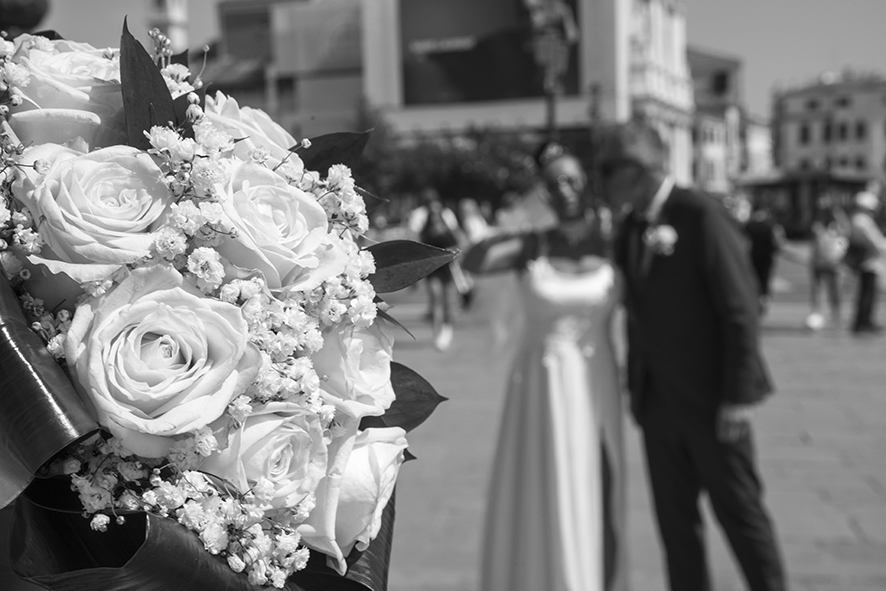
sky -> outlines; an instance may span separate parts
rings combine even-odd
[[[743,60],[744,101],[752,114],[769,117],[772,89],[810,81],[827,71],[838,72],[848,69],[886,73],[886,0],[683,0],[687,13],[688,41],[692,45]],[[133,33],[145,42],[148,38],[133,26],[147,13],[148,0],[50,0],[51,7],[42,27],[55,29],[65,37],[99,46],[118,46],[123,17],[129,13]],[[191,46],[198,47],[218,34],[218,19],[215,7],[219,0],[189,0]]]

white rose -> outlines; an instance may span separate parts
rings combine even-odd
[[[343,575],[347,570],[345,558],[354,546],[364,549],[370,540],[376,536],[381,523],[381,514],[392,493],[399,468],[403,461],[403,451],[406,447],[405,432],[402,428],[369,429],[357,435],[357,421],[345,418],[342,425],[344,434],[331,442],[329,447],[330,461],[326,476],[317,488],[316,505],[306,520],[297,528],[307,546],[327,555],[327,565]]]
[[[224,240],[217,250],[235,265],[247,269],[256,269],[262,272],[269,288],[276,290],[283,288],[310,290],[319,285],[324,279],[342,273],[349,257],[337,240],[329,234],[326,213],[313,196],[287,183],[284,178],[264,166],[251,162],[244,162],[234,166],[229,172],[226,182],[217,186],[227,220],[237,231],[237,238]]]
[[[249,342],[248,327],[239,308],[226,303],[197,296],[186,290],[181,274],[167,267],[155,266],[135,270],[114,289],[77,309],[65,343],[65,353],[76,386],[92,405],[98,422],[121,440],[123,446],[144,457],[163,457],[176,437],[195,431],[218,419],[229,405],[252,381],[260,365],[260,354]]]
[[[203,471],[228,480],[245,493],[264,477],[272,483],[273,489],[270,494],[270,502],[274,508],[292,508],[315,490],[318,483],[324,477],[327,466],[327,445],[324,439],[322,426],[316,413],[311,413],[292,403],[276,402],[256,408],[245,420],[240,429],[230,434],[228,447],[206,459],[199,468]]]
[[[267,150],[270,162],[276,165],[285,159],[300,168],[301,164],[300,159],[288,150],[298,143],[291,134],[271,119],[269,115],[261,110],[245,106],[241,107],[234,98],[225,95],[218,91],[215,96],[206,95],[204,111],[204,120],[220,130],[226,132],[238,141],[234,147],[234,154],[243,160],[249,160],[256,147]]]
[[[377,535],[381,524],[382,514],[393,492],[400,467],[404,460],[404,451],[407,447],[406,434],[402,427],[368,429],[358,435],[347,465],[341,487],[336,517],[336,539],[345,557],[354,546],[362,552]]]
[[[376,322],[368,327],[341,324],[324,332],[324,344],[322,349],[313,356],[314,369],[321,378],[321,392],[324,402],[333,405],[338,413],[342,412],[357,419],[367,416],[381,416],[396,398],[391,381],[391,361],[394,341],[393,334],[383,322]]]
[[[51,252],[28,257],[33,264],[44,264],[54,273],[64,272],[79,283],[100,280],[121,266],[150,255],[154,239],[153,232],[158,229],[173,198],[163,179],[163,174],[148,153],[126,146],[113,146],[85,154],[53,144],[44,144],[27,151],[22,158],[25,173],[20,175],[12,187],[14,195],[27,206],[39,223],[39,232]],[[46,162],[50,169],[43,175],[38,175],[29,165],[38,160]]]
[[[95,130],[122,106],[119,59],[117,51],[97,49],[88,44],[61,40],[52,41],[42,37],[23,34],[16,38],[12,60],[27,72],[28,78],[18,91],[23,97],[22,105],[12,109],[10,124],[23,141],[37,143],[52,142],[61,143],[79,136],[90,142]]]

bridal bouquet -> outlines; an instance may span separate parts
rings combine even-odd
[[[371,572],[353,576],[381,531],[390,537],[391,499],[400,466],[407,456],[406,432],[423,421],[442,398],[416,373],[392,361],[394,322],[378,294],[402,289],[451,259],[451,253],[413,242],[397,241],[360,248],[357,240],[367,229],[366,202],[347,165],[359,157],[367,135],[342,133],[297,141],[262,111],[239,106],[235,99],[206,90],[168,50],[168,41],[155,31],[152,57],[124,27],[120,50],[100,50],[53,36],[25,35],[0,43],[0,96],[3,124],[0,140],[0,261],[5,278],[0,321],[12,329],[0,337],[4,400],[0,405],[0,507],[28,488],[16,504],[14,567],[24,577],[56,589],[186,589],[195,588],[240,589],[236,585],[336,589],[340,582],[357,580],[378,590]],[[129,538],[135,539],[134,552],[123,551]]]

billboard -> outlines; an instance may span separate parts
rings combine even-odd
[[[479,102],[542,97],[544,93],[544,69],[537,59],[532,17],[529,7],[538,4],[538,0],[399,0],[403,90],[403,105],[416,105]],[[567,49],[568,61],[562,80],[562,95],[579,95],[578,43],[572,43]],[[545,0],[557,5],[574,20],[576,13],[576,0]]]

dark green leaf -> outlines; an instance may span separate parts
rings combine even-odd
[[[367,211],[371,211],[385,203],[387,203],[391,200],[380,197],[365,189],[356,185],[355,190],[363,199]]]
[[[171,55],[170,63],[182,65],[187,68],[189,67],[189,52],[186,48],[185,50],[177,54]]]
[[[400,328],[404,331],[411,337],[416,340],[415,336],[401,323],[390,315],[386,311],[379,308],[377,311],[378,316]]]
[[[369,280],[377,293],[388,293],[397,291],[415,283],[443,265],[453,261],[458,254],[455,252],[408,240],[393,240],[369,246],[367,250],[374,256],[376,267],[376,272],[369,276]]]
[[[50,40],[64,40],[64,37],[60,35],[57,31],[53,30],[42,30],[42,31],[31,33],[34,36],[40,36],[46,38]]]
[[[128,139],[124,109],[120,108],[109,119],[103,120],[94,137],[90,149],[98,149],[114,145],[123,145],[127,144]]]
[[[396,362],[391,362],[391,381],[396,395],[396,399],[382,416],[374,417],[365,417],[360,424],[361,429],[371,428],[400,427],[408,432],[416,428],[430,416],[439,404],[447,399],[437,393],[435,389],[427,381],[414,371]]]
[[[121,82],[127,134],[127,142],[130,146],[146,150],[151,146],[144,132],[149,130],[153,125],[166,125],[176,120],[175,110],[170,92],[158,68],[151,57],[144,48],[130,33],[125,20],[121,37],[120,54]]]
[[[337,132],[316,137],[310,139],[311,145],[308,149],[297,145],[289,149],[298,155],[304,163],[306,169],[320,172],[324,176],[330,167],[335,164],[343,164],[349,167],[353,168],[359,160],[369,138],[369,132]]]

